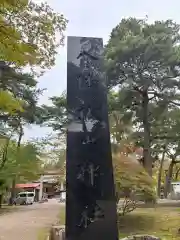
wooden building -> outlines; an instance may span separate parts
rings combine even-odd
[[[36,201],[40,201],[43,197],[45,195],[49,198],[55,197],[58,196],[60,197],[62,192],[65,192],[65,178],[61,177],[59,171],[49,171],[40,176],[40,177],[38,181],[34,181],[31,183],[20,184],[16,184],[16,188],[18,191],[30,191],[35,193],[35,199]]]

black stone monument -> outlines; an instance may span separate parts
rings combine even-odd
[[[69,124],[67,132],[67,161],[66,165],[67,179],[66,177],[67,184],[66,189],[67,193],[66,198],[66,240],[118,240],[116,210],[116,205],[113,176],[109,128],[108,123],[107,100],[107,92],[105,84],[105,77],[103,71],[103,63],[102,59],[103,47],[103,41],[99,38],[73,37],[68,37],[67,70],[67,102],[69,118]]]

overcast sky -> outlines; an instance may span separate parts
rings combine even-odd
[[[46,0],[51,7],[57,12],[63,13],[69,21],[66,33],[66,36],[81,36],[102,37],[105,43],[106,42],[113,27],[114,27],[120,22],[122,18],[127,17],[145,18],[147,14],[149,21],[159,20],[172,19],[180,24],[180,16],[179,12],[180,8],[180,0],[175,0],[171,1],[167,0],[153,0],[149,1],[139,0],[113,0],[109,1],[97,0],[90,0],[89,2],[84,0]],[[59,49],[59,53],[56,58],[56,65],[50,70],[45,73],[39,80],[39,87],[43,88],[47,88],[47,90],[41,98],[39,103],[47,104],[49,96],[60,95],[66,88],[66,44],[64,47]],[[34,137],[43,137],[49,132],[47,128],[31,127],[25,131],[25,140]],[[36,0],[36,2],[40,2],[40,0]]]

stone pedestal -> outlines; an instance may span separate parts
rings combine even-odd
[[[51,228],[50,235],[47,240],[65,240],[65,226],[54,226]]]
[[[132,235],[134,236],[130,236],[120,239],[121,240],[161,240],[161,238],[150,235]]]

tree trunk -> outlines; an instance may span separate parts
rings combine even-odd
[[[165,156],[165,149],[163,152],[161,161],[158,174],[158,178],[157,189],[157,196],[160,197],[161,193],[161,183],[162,173],[163,167]]]
[[[12,181],[11,193],[10,202],[9,202],[11,206],[13,203],[13,201],[16,195],[16,187],[15,189],[16,183],[16,177],[14,177],[14,179]],[[17,145],[17,156],[18,158],[18,154],[20,150],[21,141],[23,136],[23,129],[20,123],[20,131],[18,140]]]
[[[3,194],[0,194],[0,208],[2,208],[2,206]]]
[[[0,167],[0,171],[1,170],[4,168],[5,164],[7,161],[8,146],[9,146],[10,139],[9,137],[6,141],[6,143],[3,149],[2,159]]]
[[[144,137],[143,155],[143,164],[145,169],[148,173],[151,177],[152,175],[152,160],[150,150],[150,126],[148,117],[149,115],[148,105],[149,101],[148,95],[147,91],[144,91],[143,96],[142,106],[143,112],[143,119]]]
[[[16,184],[16,180],[15,177],[12,181],[11,191],[11,195],[9,204],[12,205],[13,205],[14,199],[16,195],[16,187],[15,189]]]
[[[169,167],[166,179],[165,186],[165,193],[164,194],[166,198],[167,198],[167,197],[171,190],[171,184],[173,172],[173,168],[175,164],[175,162],[176,161],[172,160]]]
[[[180,168],[178,168],[175,175],[175,181],[179,180],[178,179],[178,177],[180,173]]]

